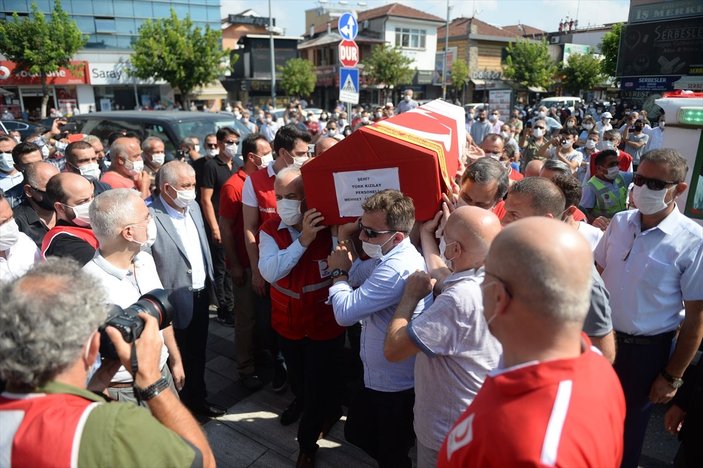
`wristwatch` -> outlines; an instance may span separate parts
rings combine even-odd
[[[154,398],[158,395],[165,390],[169,388],[170,385],[167,379],[162,376],[159,380],[143,389],[136,386],[134,386],[134,392],[137,397],[142,401],[146,401],[150,400]]]
[[[662,370],[660,374],[674,389],[678,389],[682,386],[684,382],[682,378],[678,378],[671,375],[665,370]]]
[[[337,268],[331,272],[331,276],[333,280],[342,276],[344,276],[349,277],[349,273],[343,269]]]

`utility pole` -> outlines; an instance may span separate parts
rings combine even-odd
[[[277,107],[276,106],[276,81],[275,58],[274,44],[273,31],[273,24],[272,15],[271,0],[268,0],[269,20],[269,33],[270,55],[271,77],[271,99],[273,108]]]
[[[442,72],[442,99],[446,101],[446,95],[447,81],[446,79],[447,69],[448,39],[449,35],[449,23],[450,11],[449,0],[447,0],[446,5],[446,14],[445,37],[445,41],[443,61]]]

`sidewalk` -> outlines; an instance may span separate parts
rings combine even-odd
[[[205,377],[211,402],[229,409],[227,415],[216,419],[200,419],[209,440],[219,467],[252,467],[271,468],[295,466],[298,450],[296,439],[297,423],[284,427],[278,422],[278,416],[294,398],[289,390],[282,394],[276,394],[271,389],[272,370],[259,373],[266,384],[259,392],[248,392],[240,383],[234,359],[234,329],[223,326],[211,316],[207,353],[207,365]],[[362,451],[344,441],[343,430],[344,416],[333,428],[327,439],[317,442],[320,446],[316,458],[316,466],[322,468],[356,467],[364,468],[377,466],[375,462]],[[639,466],[646,468],[662,468],[670,466],[678,447],[678,441],[663,430],[663,416],[665,409],[659,404],[651,420]],[[414,449],[410,456],[415,458]]]

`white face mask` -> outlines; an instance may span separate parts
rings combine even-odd
[[[649,189],[646,185],[640,186],[635,185],[633,189],[633,196],[635,205],[643,215],[651,215],[659,212],[667,208],[668,204],[664,201],[670,189],[654,190]]]
[[[212,157],[216,157],[219,153],[219,149],[215,148],[209,148],[206,152],[207,156]]]
[[[500,158],[500,154],[498,153],[487,152],[486,154],[485,152],[485,156],[489,157],[495,160],[499,160]]]
[[[142,160],[136,161],[125,160],[125,168],[129,171],[134,175],[140,174],[143,171],[144,167],[144,163]]]
[[[538,117],[543,118],[547,117],[546,116],[546,112],[545,111],[541,111],[538,113]]]
[[[544,134],[544,129],[534,128],[532,133],[535,138],[539,138],[543,136]]]
[[[567,128],[574,128],[575,124],[574,125],[573,121],[569,121],[571,122],[567,122]]]
[[[586,130],[590,130],[589,131],[593,128],[593,124],[587,123],[588,124],[583,124],[583,128]]]
[[[81,175],[87,178],[96,179],[100,177],[100,169],[98,163],[89,163],[78,168]]]
[[[293,167],[299,168],[309,159],[311,159],[307,156],[297,157],[293,156]]]
[[[664,129],[665,127],[665,122],[666,121],[660,120],[658,124],[659,128]]]
[[[15,220],[12,219],[0,226],[0,251],[6,251],[16,244],[18,240],[19,236],[19,228]]]
[[[412,96],[406,95],[404,98],[404,99],[406,102],[410,102],[412,98],[410,97]]]
[[[303,216],[301,212],[301,200],[281,199],[277,201],[277,212],[285,225],[292,226],[297,224],[301,221]]]
[[[159,165],[163,165],[165,161],[165,153],[155,153],[153,154],[152,155],[152,162]]]
[[[362,241],[362,247],[364,252],[371,258],[377,259],[383,256],[383,247],[395,237],[391,236],[387,241],[380,245],[374,244],[364,241]]]
[[[177,206],[181,208],[185,208],[192,202],[196,199],[196,193],[194,189],[190,190],[176,190],[175,188],[171,187],[176,193],[176,197],[172,199]]]
[[[63,207],[68,207],[72,209],[75,216],[71,221],[73,223],[78,226],[83,227],[90,227],[89,211],[92,200],[91,201],[72,207],[68,205],[62,203]]]
[[[157,227],[153,218],[149,220],[147,228],[147,238],[146,243],[142,244],[142,248],[150,248],[155,242],[158,234]]]
[[[572,142],[569,140],[565,140],[565,141],[561,143],[562,148],[566,149],[572,146]]]
[[[615,180],[618,174],[619,174],[619,170],[618,166],[615,166],[608,168],[607,172],[605,176],[608,180]]]
[[[11,172],[14,168],[14,161],[11,153],[0,153],[0,171],[7,172]]]
[[[593,149],[596,147],[596,143],[595,140],[589,139],[586,142],[585,147],[588,149]]]
[[[194,145],[194,148],[195,152],[200,153],[201,148],[200,145]]]
[[[489,121],[492,122],[496,122],[498,119],[499,118],[495,115],[491,114],[489,117]]]
[[[455,258],[456,258],[458,254],[455,254],[453,257],[449,258],[444,255],[443,254],[445,264],[446,264],[449,269],[453,272],[455,271],[453,262]],[[457,243],[457,241],[456,241],[445,244],[444,254],[445,253],[446,255],[446,248],[452,245]]]
[[[500,134],[503,138],[505,140],[509,140],[511,138],[511,134],[507,132],[502,131]]]
[[[257,167],[261,169],[267,167],[273,160],[272,152],[259,157],[260,159],[260,163]]]
[[[18,136],[14,137],[14,139],[18,144],[21,143],[21,137],[16,137]]]
[[[613,141],[607,140],[605,141],[603,141],[603,148],[608,149],[614,149],[615,145],[614,145]]]
[[[225,147],[225,152],[230,158],[234,158],[236,155],[238,147],[238,144],[226,144]]]

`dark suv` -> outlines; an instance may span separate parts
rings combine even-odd
[[[77,115],[71,118],[70,122],[75,122],[77,126],[76,133],[90,134],[99,137],[106,145],[110,134],[124,130],[135,132],[143,139],[152,136],[158,137],[164,141],[166,152],[174,155],[180,141],[184,138],[191,136],[197,136],[204,147],[204,139],[207,134],[214,133],[220,128],[228,126],[234,128],[240,134],[241,140],[251,132],[231,115],[225,114],[198,112],[166,111],[112,111]]]

